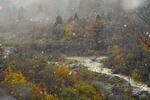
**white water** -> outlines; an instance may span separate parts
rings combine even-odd
[[[134,86],[134,91],[132,92],[137,93],[138,93],[142,91],[148,91],[146,92],[150,93],[150,86],[149,88],[146,84],[138,82],[137,82],[130,78],[130,77],[119,74],[113,74],[112,70],[108,68],[104,68],[102,62],[102,60],[107,59],[107,57],[101,57],[97,58],[93,57],[68,57],[67,59],[69,60],[76,61],[80,64],[85,66],[86,67],[90,70],[94,72],[101,73],[101,74],[105,74],[111,77],[116,77],[116,76],[120,78],[121,79],[125,80],[130,83],[133,88]]]

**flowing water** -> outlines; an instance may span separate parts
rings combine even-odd
[[[112,69],[106,68],[103,66],[102,60],[107,59],[107,57],[97,57],[99,58],[93,57],[68,57],[67,59],[69,60],[76,61],[80,64],[86,67],[90,70],[94,72],[101,73],[101,74],[105,74],[111,77],[119,77],[119,78],[124,80],[130,83],[133,88],[134,86],[133,91],[135,93],[139,93],[143,91],[148,91],[146,92],[150,93],[150,86],[149,88],[146,84],[139,82],[134,81],[133,79],[127,76],[119,74],[113,74]]]

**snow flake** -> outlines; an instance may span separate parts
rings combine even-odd
[[[43,54],[44,54],[44,51],[40,52]]]
[[[16,22],[17,23],[20,21],[17,19]]]
[[[76,33],[73,33],[73,36],[76,36]]]
[[[75,10],[75,8],[72,8],[72,10]]]
[[[33,20],[31,17],[30,21],[32,22]]]
[[[46,21],[49,21],[49,18],[46,18]]]
[[[124,25],[125,29],[127,26],[125,23]]]
[[[0,5],[0,12],[3,8],[2,5],[1,7]]]
[[[149,35],[149,32],[146,32],[146,35]]]

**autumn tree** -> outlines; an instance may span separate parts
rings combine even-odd
[[[69,76],[70,70],[63,65],[60,65],[56,68],[55,73],[55,79],[58,81],[67,79]]]
[[[75,77],[75,75],[71,69],[70,69],[65,65],[59,64],[61,65],[57,66],[56,70],[55,68],[54,77],[55,81],[59,83],[63,83],[63,85],[67,85],[66,86],[74,84],[78,79],[77,78],[79,77]]]
[[[121,52],[122,52],[120,46],[118,45],[113,45],[112,48],[112,56],[114,60],[115,64],[121,64],[123,60],[123,56]]]
[[[77,26],[78,26],[77,22],[73,20],[74,21],[72,21],[68,23],[66,23],[65,28],[64,34],[64,38],[65,40],[69,40],[73,39],[73,38],[76,34]]]
[[[7,71],[4,72],[4,81],[3,82],[7,84],[14,85],[23,85],[27,83],[27,81],[24,75],[19,71],[13,71],[10,66]]]
[[[140,45],[144,50],[149,51],[150,51],[150,41],[149,40],[150,36],[149,38],[150,34],[148,32],[147,33],[149,36],[146,37],[138,35],[138,39],[137,39]]]
[[[89,23],[85,26],[85,27],[83,31],[84,31],[84,38],[89,41],[94,41],[94,34],[93,27],[94,29],[94,24],[95,23],[91,22]]]
[[[131,76],[134,80],[139,81],[141,81],[141,78],[139,70],[136,69],[132,71]]]
[[[54,96],[49,94],[45,88],[41,88],[40,86],[33,84],[31,88],[32,98],[34,100],[58,100],[58,97]]]
[[[84,38],[87,40],[92,41],[96,44],[97,44],[98,47],[99,45],[98,46],[99,42],[99,41],[103,41],[103,30],[105,23],[101,18],[99,15],[97,15],[95,20],[88,23],[87,22],[87,26],[86,24],[85,27],[83,31],[84,31]]]

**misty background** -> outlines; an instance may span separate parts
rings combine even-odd
[[[69,18],[71,17],[69,16],[74,16],[75,13],[78,13],[79,17],[82,18],[92,18],[99,14],[104,17],[111,17],[111,20],[114,22],[118,21],[118,17],[119,18],[123,19],[124,16],[128,16],[133,14],[134,13],[140,11],[138,10],[144,7],[147,7],[149,0],[0,0],[0,31],[3,32],[13,29],[22,28],[22,29],[32,24],[41,24],[42,26],[48,23],[54,23],[57,16],[60,15],[65,20]]]

